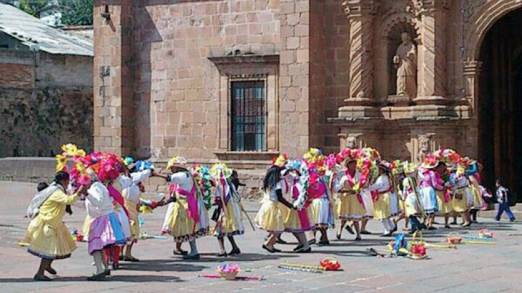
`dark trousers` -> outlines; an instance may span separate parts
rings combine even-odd
[[[511,210],[510,209],[509,203],[500,203],[499,206],[498,211],[496,216],[496,220],[498,221],[500,220],[503,213],[503,212],[507,212],[506,213],[511,222],[512,221],[516,220]]]
[[[410,215],[409,218],[411,227],[411,231],[413,232],[421,229],[421,224],[417,217],[412,215]]]

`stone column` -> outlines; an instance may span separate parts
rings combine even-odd
[[[478,96],[479,84],[479,76],[481,68],[482,62],[473,60],[468,60],[464,62],[464,68],[463,73],[465,80],[465,98],[469,104],[474,108],[472,109],[478,109],[477,100]]]
[[[421,44],[418,49],[419,56],[418,69],[418,91],[417,98],[413,100],[418,104],[443,104],[447,103],[446,80],[446,32],[447,12],[448,4],[447,0],[420,0],[417,5],[419,10],[417,15],[420,17],[421,37]]]
[[[349,40],[350,60],[349,75],[350,89],[348,99],[345,100],[347,105],[355,105],[359,106],[370,105],[374,103],[373,98],[373,63],[372,56],[373,20],[373,16],[376,10],[376,4],[374,0],[348,0],[343,2],[348,19],[350,31]]]
[[[132,86],[132,70],[130,66],[132,58],[132,0],[122,0],[115,4],[106,5],[104,1],[98,0],[94,4],[93,18],[94,36],[95,41],[94,48],[94,81],[94,149],[98,151],[105,151],[123,155],[130,154],[134,149],[134,104]]]

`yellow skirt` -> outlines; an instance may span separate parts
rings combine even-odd
[[[358,200],[357,195],[353,194],[345,193],[341,193],[338,197],[336,204],[336,208],[335,208],[338,218],[345,220],[359,220],[366,217],[367,212],[363,204]]]
[[[483,204],[483,200],[480,193],[480,190],[473,185],[472,184],[471,191],[473,194],[473,209],[479,209],[481,208]]]
[[[451,201],[447,202],[444,201],[444,192],[442,191],[436,191],[437,202],[438,206],[438,214],[440,215],[444,215],[448,214],[452,212],[452,205]]]
[[[313,229],[312,222],[313,224],[312,217],[312,216],[310,208],[304,208],[304,211],[302,211],[306,216],[307,223],[303,223],[300,218],[297,210],[292,210],[288,209],[289,211],[286,218],[285,219],[284,223],[285,231],[290,232],[302,232],[309,231]]]
[[[374,219],[379,220],[387,219],[391,216],[390,203],[390,193],[383,193],[378,195],[378,200],[374,202]]]
[[[38,217],[32,220],[28,228],[25,239],[29,245],[28,252],[39,257],[46,259],[61,259],[70,257],[71,253],[76,249],[76,244],[71,235],[68,229],[63,222],[59,221],[55,223],[45,222]]]
[[[220,226],[216,230],[216,236],[228,236],[239,235],[244,233],[244,227],[242,223],[241,215],[241,211],[238,203],[233,201],[231,198],[227,203],[226,208],[226,213],[221,213],[221,222]]]
[[[131,241],[135,241],[135,240],[139,239],[140,233],[139,221],[138,219],[139,213],[137,207],[137,203],[133,202],[129,200],[125,200],[125,208],[127,209],[129,216],[130,227],[131,237]]]
[[[458,213],[462,213],[467,211],[468,210],[467,201],[466,195],[464,189],[462,189],[456,191],[452,200],[452,208],[454,212]]]
[[[265,200],[262,205],[256,216],[255,221],[257,226],[261,229],[271,232],[283,232],[285,227],[284,226],[284,222],[282,208],[279,202],[269,200]]]
[[[171,213],[168,218],[168,233],[174,238],[175,242],[180,242],[189,241],[195,238],[206,235],[209,229],[199,229],[199,225],[195,223],[193,219],[188,216],[188,204],[185,198],[178,197],[172,209]]]
[[[403,200],[399,197],[399,206],[400,212],[405,212],[406,208],[405,201]]]

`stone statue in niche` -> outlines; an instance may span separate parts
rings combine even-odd
[[[357,146],[357,137],[355,136],[348,136],[346,142],[346,147],[349,148],[356,148]]]
[[[434,135],[430,133],[431,134],[419,135],[418,137],[418,141],[419,149],[418,153],[417,158],[419,162],[422,162],[426,156],[430,151],[430,147],[431,137]]]
[[[400,34],[402,42],[397,49],[395,56],[393,58],[393,62],[397,69],[397,91],[396,96],[406,96],[410,99],[414,99],[416,97],[417,89],[416,81],[417,69],[417,56],[416,47],[407,31]]]

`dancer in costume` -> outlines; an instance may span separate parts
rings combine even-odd
[[[357,162],[355,158],[351,156],[349,156],[344,159],[344,165],[346,170],[341,173],[337,176],[337,180],[334,184],[334,188],[338,195],[338,199],[336,204],[337,214],[341,222],[339,229],[337,233],[337,238],[340,239],[342,230],[348,221],[353,221],[353,225],[355,230],[356,236],[355,240],[361,240],[359,222],[365,218],[367,214],[363,201],[361,193],[361,179],[362,175],[360,171],[357,170]]]
[[[405,216],[408,218],[411,225],[410,233],[415,233],[415,232],[424,228],[422,223],[419,221],[418,217],[422,217],[424,213],[422,203],[419,197],[417,190],[417,184],[414,176],[416,171],[415,167],[411,165],[406,163],[404,167],[404,174],[406,175],[402,181],[401,185],[402,193],[404,200],[404,208]]]
[[[131,234],[129,214],[125,206],[125,200],[122,195],[122,191],[125,186],[122,186],[120,181],[121,175],[115,180],[112,180],[107,186],[108,191],[111,198],[112,198],[114,211],[118,217],[125,240],[128,241],[131,239]],[[112,265],[113,270],[119,269],[119,264],[120,254],[125,244],[119,244],[108,247],[104,249],[104,254],[105,262]]]
[[[432,170],[439,165],[439,161],[432,157],[428,156],[425,160],[422,165],[418,170],[419,171],[420,185],[419,183],[420,191],[420,197],[422,204],[426,217],[426,221],[427,229],[431,230],[436,229],[433,225],[435,214],[439,211],[436,192],[438,191],[442,192],[444,188],[442,179],[441,179],[439,174]]]
[[[392,214],[391,203],[391,199],[393,187],[391,183],[390,176],[390,169],[391,167],[389,163],[385,161],[380,161],[378,164],[379,172],[379,176],[374,183],[370,185],[369,190],[374,198],[374,217],[376,220],[380,220],[384,228],[384,232],[382,236],[390,236],[398,229],[393,223],[391,219]]]
[[[312,199],[311,210],[312,221],[315,226],[315,231],[319,231],[321,234],[318,244],[321,245],[329,245],[330,243],[327,232],[328,228],[334,227],[335,221],[333,211],[333,200],[331,192],[326,181],[327,180],[324,176],[324,171],[318,170],[314,167],[309,171],[310,175],[309,184],[306,192],[308,197]],[[315,232],[314,234],[314,241],[315,239]]]
[[[217,212],[215,212],[213,218],[216,222],[215,232],[214,234],[218,240],[220,250],[219,257],[225,257],[228,255],[239,255],[241,252],[234,238],[235,235],[240,235],[244,233],[244,228],[241,217],[240,198],[235,187],[231,182],[232,170],[227,168],[226,164],[214,164],[209,173],[213,175],[216,186],[214,196],[214,203],[217,207]],[[225,248],[224,237],[228,239],[233,249],[227,254]]]
[[[28,252],[41,258],[40,266],[33,279],[36,281],[48,281],[52,280],[43,273],[48,272],[54,276],[58,273],[50,266],[54,260],[68,258],[76,248],[76,244],[72,238],[68,229],[63,222],[63,217],[65,213],[66,205],[70,205],[84,195],[85,188],[80,188],[75,194],[68,196],[65,191],[69,183],[69,174],[63,171],[59,171],[55,176],[54,183],[39,193],[42,197],[40,203],[33,205],[37,210],[37,214],[34,214],[35,218],[29,224],[24,242],[28,245]]]
[[[122,195],[125,201],[124,205],[128,213],[130,222],[130,237],[129,241],[125,247],[124,255],[121,259],[125,261],[135,262],[140,261],[132,255],[132,250],[133,246],[138,240],[140,235],[139,218],[139,209],[142,204],[153,209],[163,204],[163,200],[159,202],[140,199],[140,195],[144,192],[144,188],[142,182],[153,176],[157,176],[153,169],[152,164],[146,164],[149,166],[145,166],[145,162],[139,160],[134,167],[130,170],[126,167],[124,168],[124,172],[118,179],[120,185],[122,189]]]
[[[452,198],[452,209],[456,216],[461,216],[464,222],[463,226],[467,227],[467,226],[471,225],[469,211],[473,204],[473,193],[470,187],[470,183],[467,176],[464,173],[465,170],[463,166],[458,166],[457,169],[452,172],[450,176],[451,185],[452,189],[451,189],[453,197]]]
[[[199,260],[200,256],[197,249],[196,238],[208,235],[209,222],[207,210],[200,190],[191,173],[186,167],[186,160],[181,157],[174,157],[167,163],[167,169],[171,171],[171,175],[168,176],[170,194],[170,200],[169,208],[166,215],[162,233],[168,233],[173,236],[174,240],[177,244],[179,249],[182,242],[188,241],[191,249],[189,254],[183,256],[184,259]]]
[[[261,247],[271,253],[280,252],[282,251],[273,247],[277,241],[277,239],[284,230],[284,222],[282,208],[283,210],[282,204],[291,210],[295,208],[284,198],[282,190],[284,183],[281,177],[281,174],[284,169],[284,167],[277,165],[272,165],[267,171],[263,181],[262,189],[265,193],[264,199],[255,219],[256,225],[260,228],[268,232],[268,238]]]
[[[452,206],[451,189],[451,183],[449,179],[449,172],[446,163],[439,161],[439,163],[435,169],[434,169],[443,184],[443,188],[441,190],[437,189],[436,192],[438,211],[437,215],[444,217],[444,227],[450,230],[449,219],[450,214],[453,212]]]
[[[284,177],[286,188],[289,192],[291,196],[291,202],[295,209],[288,209],[288,213],[284,221],[285,232],[291,232],[298,241],[298,246],[293,249],[294,252],[301,253],[307,253],[312,251],[307,240],[305,233],[313,230],[310,208],[310,202],[307,197],[306,186],[308,182],[304,175],[299,172],[300,169],[307,173],[307,165],[299,161],[290,161],[287,165],[287,169],[284,173]]]
[[[125,235],[122,229],[120,220],[114,210],[113,203],[113,199],[107,186],[119,176],[120,167],[116,161],[102,161],[97,175],[90,171],[91,177],[93,182],[88,190],[88,195],[85,201],[87,212],[92,220],[90,226],[88,237],[88,251],[93,257],[96,268],[96,273],[87,279],[90,281],[99,281],[104,280],[106,276],[110,274],[108,267],[108,263],[103,259],[103,251],[116,245],[124,245],[126,241]]]

